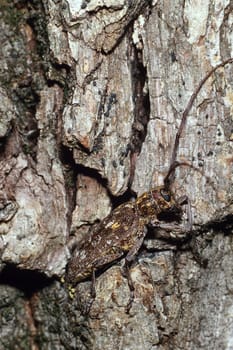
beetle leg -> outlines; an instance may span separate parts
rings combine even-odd
[[[161,223],[156,229],[155,233],[155,237],[167,240],[166,239],[178,240],[182,240],[189,236],[190,231],[187,230],[187,229],[180,225],[169,223]]]
[[[130,272],[130,268],[131,264],[142,245],[145,237],[147,233],[147,229],[144,225],[143,232],[143,233],[138,240],[134,246],[130,249],[125,258],[125,260],[123,268],[123,274],[127,279],[128,284],[130,292],[130,296],[129,301],[126,307],[126,311],[128,314],[130,310],[134,299],[134,290],[135,290],[133,282],[131,276]]]
[[[184,195],[182,196],[177,199],[177,203],[181,206],[185,204],[187,204],[188,199],[187,195]]]
[[[96,281],[95,274],[95,270],[93,267],[92,273],[91,288],[91,298],[94,300],[96,296]]]
[[[134,298],[134,290],[135,290],[133,282],[131,276],[130,272],[130,268],[129,264],[125,259],[125,262],[123,274],[127,279],[128,285],[130,291],[130,295],[129,300],[126,306],[126,313],[128,314],[132,306],[132,305]]]
[[[94,301],[96,297],[96,281],[95,274],[95,270],[93,267],[92,274],[91,284],[90,291],[90,298],[88,302],[86,304],[84,308],[83,313],[85,315],[89,315],[90,311],[91,308]]]

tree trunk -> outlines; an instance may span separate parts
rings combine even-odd
[[[233,5],[231,1],[99,1],[47,0],[17,1],[2,0],[0,11],[1,20],[0,81],[0,231],[1,235],[0,314],[0,349],[105,349],[109,350],[150,349],[233,349],[233,294],[232,253],[233,202],[232,181],[233,102],[232,61],[215,70],[204,84],[194,100],[179,140],[176,161],[187,164],[176,168],[172,189],[175,199],[187,194],[190,204],[193,221],[192,230],[185,229],[188,215],[184,212],[181,223],[177,223],[185,234],[179,239],[171,229],[167,238],[151,227],[130,269],[134,288],[134,298],[130,312],[125,312],[130,293],[127,280],[122,272],[123,259],[110,259],[111,266],[103,270],[98,263],[96,267],[95,299],[91,299],[91,279],[84,280],[71,288],[65,282],[68,261],[80,262],[73,259],[79,250],[78,242],[87,240],[114,208],[162,184],[170,166],[176,134],[182,119],[183,112],[200,81],[215,67],[233,56],[233,42],[232,27]],[[131,229],[134,236],[137,232],[136,223]],[[101,259],[101,245],[95,254]]]

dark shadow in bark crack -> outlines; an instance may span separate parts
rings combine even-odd
[[[8,285],[23,291],[24,295],[29,298],[36,292],[50,285],[54,282],[54,278],[49,278],[44,274],[37,271],[28,270],[22,269],[17,268],[14,264],[7,264],[3,269],[0,274],[0,285]]]

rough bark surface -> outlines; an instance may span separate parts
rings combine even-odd
[[[187,166],[177,168],[173,191],[176,197],[188,195],[192,208],[193,230],[183,241],[163,239],[151,231],[131,268],[131,273],[135,288],[135,299],[128,315],[125,310],[129,297],[128,283],[122,272],[120,260],[104,271],[99,271],[96,281],[96,297],[92,304],[90,293],[91,281],[80,282],[74,291],[59,280],[65,276],[66,266],[73,253],[71,248],[76,242],[89,236],[94,228],[118,205],[162,183],[170,164],[173,145],[183,112],[193,92],[200,81],[213,67],[233,56],[233,38],[232,34],[233,6],[231,1],[123,1],[34,0],[29,2],[1,0],[0,5],[0,227],[0,349],[96,349],[118,350],[213,349],[233,349],[233,276],[232,272],[233,256],[232,228],[233,216],[232,168],[233,158],[233,102],[232,63],[219,68],[206,82],[195,100],[181,137],[177,160],[192,163],[199,171]],[[91,305],[89,315],[83,311]]]

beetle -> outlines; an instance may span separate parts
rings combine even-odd
[[[192,228],[191,216],[189,211],[189,229],[179,226],[183,212],[181,206],[184,204],[190,204],[186,195],[176,200],[171,191],[171,186],[174,180],[175,174],[175,169],[179,166],[193,166],[185,162],[178,162],[177,157],[178,149],[181,135],[184,129],[188,115],[199,92],[209,77],[219,68],[233,62],[233,57],[216,66],[202,79],[191,96],[187,105],[182,115],[181,122],[176,135],[169,169],[164,179],[164,186],[156,187],[140,196],[133,202],[127,202],[122,204],[111,212],[93,231],[89,238],[85,238],[80,242],[67,266],[66,283],[74,285],[84,280],[91,277],[93,282],[92,296],[95,296],[94,286],[95,276],[95,272],[115,262],[120,259],[125,258],[124,268],[124,273],[127,278],[130,291],[130,299],[127,306],[127,312],[129,312],[134,296],[134,288],[130,273],[130,265],[142,245],[147,232],[148,225],[161,229],[166,233],[166,237],[176,234],[182,237]],[[173,222],[171,223],[171,217]]]

